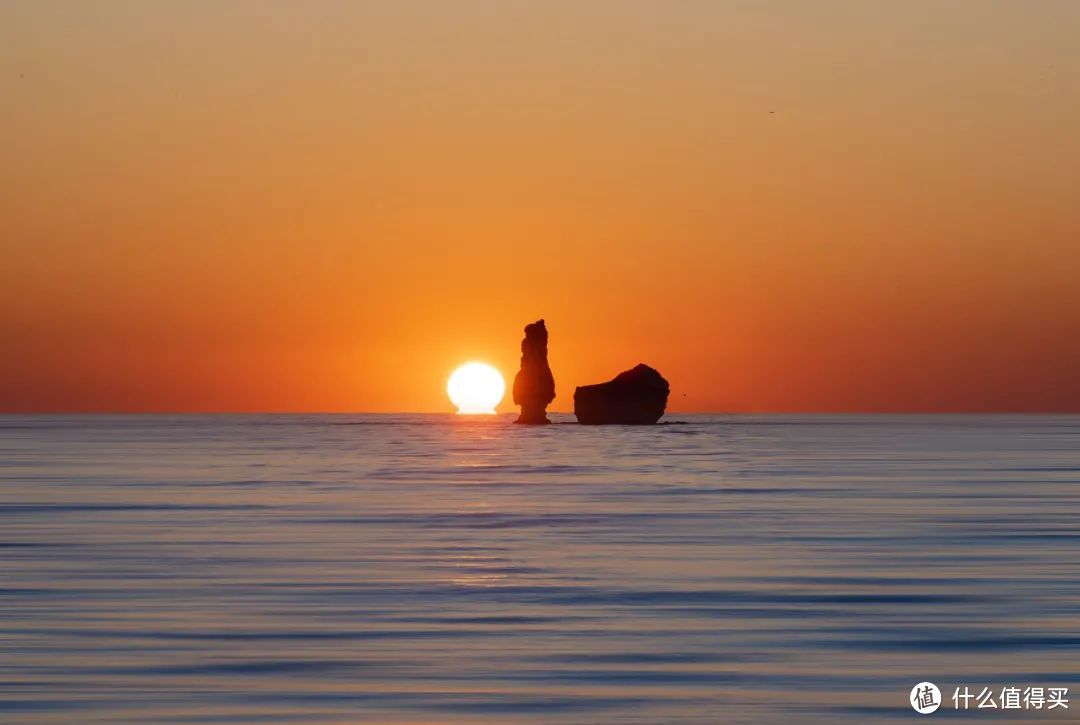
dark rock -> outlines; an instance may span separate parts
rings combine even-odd
[[[668,381],[663,378],[658,371],[644,364],[639,364],[632,369],[622,372],[609,382],[577,387],[574,396],[574,411],[580,424],[655,424],[664,413],[670,389]]]
[[[525,336],[521,344],[522,355],[520,369],[515,377],[513,387],[513,402],[521,407],[521,414],[515,423],[532,424],[546,424],[550,422],[546,415],[546,407],[555,397],[554,379],[547,360],[547,349],[548,333],[543,319],[525,326]]]

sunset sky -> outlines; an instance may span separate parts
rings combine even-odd
[[[673,411],[1080,411],[1080,1],[724,1],[720,0],[525,2],[47,1],[6,0],[0,7],[0,411],[450,411],[445,378],[462,361],[485,360],[513,379],[524,324],[546,318],[559,410],[571,410],[573,390],[645,361],[671,380]]]

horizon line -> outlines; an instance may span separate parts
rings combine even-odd
[[[461,414],[446,410],[431,411],[407,410],[398,411],[332,410],[132,410],[103,410],[0,410],[0,416],[118,416],[122,415],[229,416],[254,416],[277,415],[283,416],[344,415],[440,415],[470,418],[500,417],[516,415],[516,411],[497,412],[493,414]],[[680,416],[797,416],[801,415],[902,416],[947,415],[952,416],[987,415],[1013,416],[1024,415],[1080,415],[1080,410],[1039,410],[980,409],[968,410],[824,410],[820,410],[762,411],[743,410],[737,411],[687,411],[665,412],[663,417]],[[574,411],[548,411],[549,414],[574,416]]]

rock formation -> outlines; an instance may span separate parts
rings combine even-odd
[[[598,384],[577,387],[574,396],[574,411],[580,424],[655,424],[664,413],[670,389],[668,381],[663,378],[658,371],[644,364],[639,364],[632,369],[622,372],[610,381]]]
[[[546,407],[555,397],[554,379],[547,360],[547,349],[548,333],[543,319],[525,326],[525,336],[521,344],[522,356],[519,370],[515,377],[513,387],[513,402],[521,407],[521,414],[515,422],[525,424],[546,424],[550,422],[546,415]]]

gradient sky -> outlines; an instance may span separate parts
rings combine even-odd
[[[0,411],[452,411],[443,389],[450,370],[468,359],[485,359],[513,378],[523,324],[544,316],[550,329],[557,410],[571,410],[574,385],[602,381],[640,361],[658,367],[673,384],[673,411],[1079,411],[1080,390],[1080,3],[1073,1],[837,1],[299,2],[5,1],[0,9]]]

